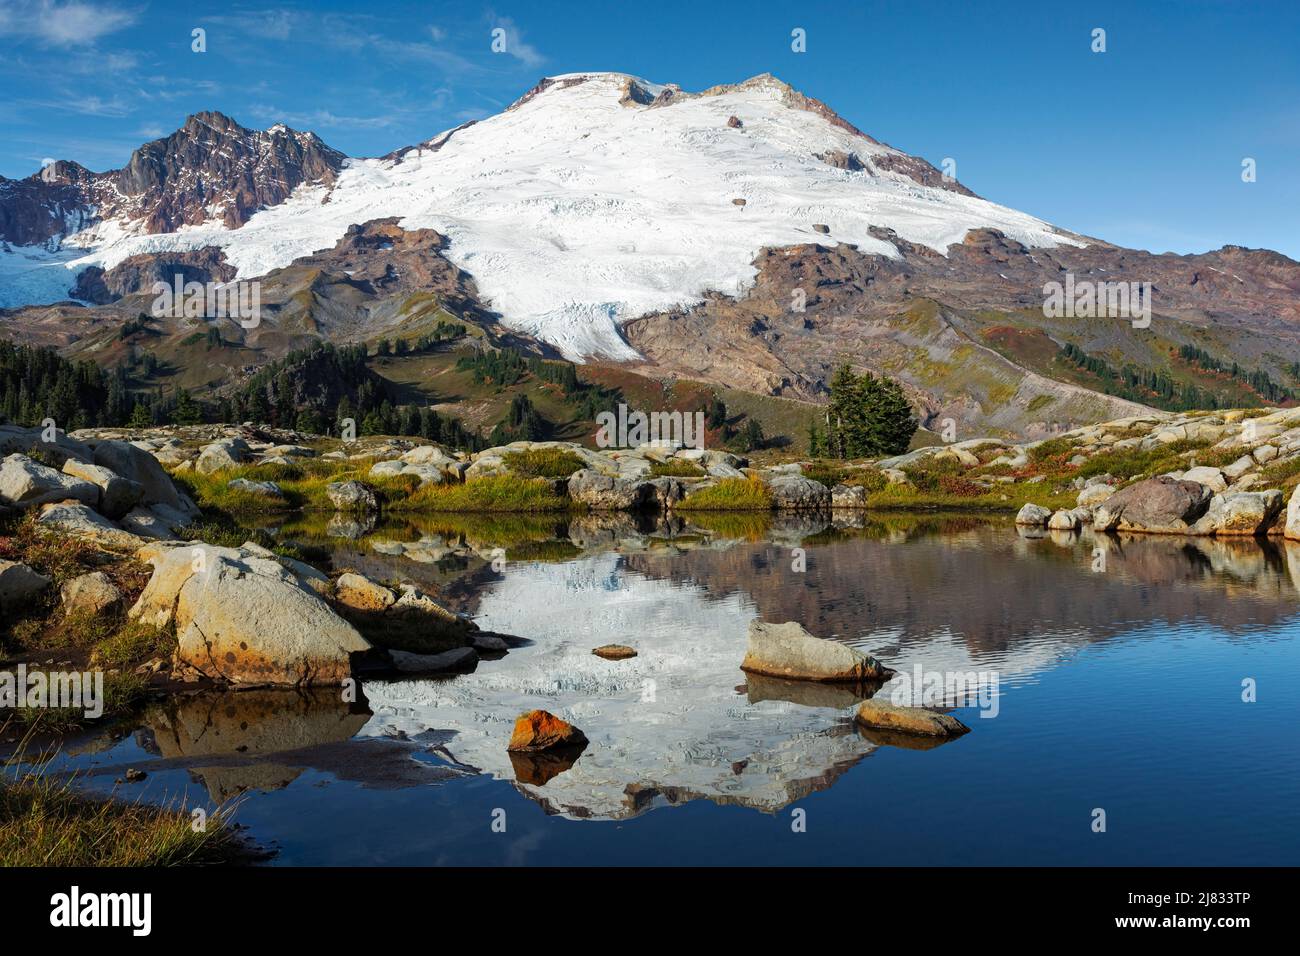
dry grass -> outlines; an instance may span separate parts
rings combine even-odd
[[[210,814],[203,829],[196,831],[191,814],[175,807],[94,798],[74,793],[70,780],[52,781],[38,769],[21,769],[11,758],[0,775],[0,865],[11,867],[123,867],[201,865],[250,862],[255,854],[229,823],[229,810]]]

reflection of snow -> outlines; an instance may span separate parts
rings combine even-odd
[[[576,764],[541,787],[519,785],[557,811],[576,816],[619,817],[637,813],[652,790],[675,802],[697,796],[775,811],[817,787],[817,780],[870,752],[872,746],[840,722],[841,712],[780,701],[751,702],[735,689],[746,682],[740,667],[754,606],[737,595],[711,601],[701,589],[623,572],[618,555],[607,554],[560,565],[537,565],[513,569],[483,597],[477,621],[485,628],[527,637],[537,643],[480,665],[477,673],[449,679],[369,683],[364,690],[376,714],[361,733],[378,736],[398,729],[412,735],[434,728],[457,731],[446,748],[455,759],[507,780],[516,778],[505,748],[516,717],[527,709],[544,708],[578,725],[592,742]],[[628,643],[640,652],[637,658],[613,663],[591,655],[591,648],[610,642]]]
[[[900,676],[885,685],[881,692],[884,698],[898,704],[922,706],[965,706],[961,693],[942,701],[917,693],[913,669],[919,666],[928,674],[944,675],[946,685],[956,681],[960,688],[963,675],[980,675],[979,685],[1005,689],[1005,685],[1032,682],[1038,674],[1072,655],[1089,642],[1089,635],[1082,629],[1057,629],[1020,637],[1012,646],[993,652],[974,653],[967,642],[947,628],[938,629],[925,637],[904,636],[904,628],[894,627],[871,632],[863,641],[854,642],[900,671]]]

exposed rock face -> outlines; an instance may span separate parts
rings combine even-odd
[[[773,506],[779,510],[792,511],[803,511],[824,510],[830,507],[832,502],[831,491],[819,482],[799,475],[791,474],[777,476],[767,480],[767,487],[772,496]]]
[[[20,454],[11,454],[0,463],[0,504],[23,508],[31,508],[42,504],[72,499],[94,507],[99,502],[100,488],[91,482],[62,473]]]
[[[300,184],[333,184],[345,157],[324,144],[312,133],[301,133],[280,125],[266,131],[249,130],[218,112],[201,112],[188,117],[183,127],[167,137],[146,143],[134,152],[125,168],[96,175],[75,163],[58,162],[23,180],[0,180],[0,239],[18,245],[31,245],[71,233],[98,221],[118,217],[139,220],[145,233],[167,232],[216,218],[232,229],[240,227],[259,209],[284,202]]]
[[[229,489],[240,491],[261,497],[283,499],[284,495],[279,485],[271,481],[258,481],[241,478],[237,478],[226,483]]]
[[[0,611],[9,612],[28,605],[37,600],[52,583],[52,579],[37,572],[26,564],[0,559]]]
[[[192,503],[179,492],[157,458],[143,449],[124,441],[112,440],[95,441],[93,448],[93,459],[95,464],[109,469],[121,477],[139,484],[144,488],[144,502],[150,506],[160,504],[184,513],[192,515],[198,513]]]
[[[1161,316],[1172,322],[1210,310],[1232,325],[1232,337],[1246,354],[1264,354],[1269,336],[1284,338],[1292,351],[1300,347],[1300,306],[1286,290],[1300,283],[1300,266],[1275,253],[1227,248],[1196,256],[1154,255],[1094,242],[1085,247],[1028,248],[994,230],[974,230],[942,256],[883,230],[879,234],[902,254],[892,259],[829,243],[763,250],[755,259],[756,283],[741,300],[715,295],[697,307],[634,318],[623,327],[626,340],[660,372],[812,401],[824,394],[835,365],[826,355],[853,356],[858,365],[900,380],[926,424],[948,417],[980,432],[1041,436],[1064,424],[1074,426],[1144,412],[1143,406],[1055,380],[1049,367],[1025,360],[1016,348],[1004,348],[986,312],[1041,312],[1044,285],[1066,275],[1106,275],[1110,281],[1151,282],[1160,290]],[[1035,318],[1043,345],[1075,338],[1065,319]],[[1145,347],[1132,329],[1115,330],[1136,363]],[[806,294],[806,308],[795,313],[789,306],[795,289]]]
[[[1037,527],[1043,527],[1047,526],[1052,516],[1051,510],[1037,504],[1027,503],[1021,509],[1016,516],[1015,523],[1022,526]]]
[[[647,506],[658,501],[657,489],[649,481],[612,477],[590,469],[583,469],[568,479],[568,492],[571,499],[594,510],[635,510]]]
[[[90,266],[79,274],[70,293],[74,298],[99,305],[108,304],[129,295],[151,292],[155,284],[162,282],[172,287],[179,275],[181,283],[224,283],[235,279],[238,270],[226,261],[224,251],[216,247],[210,246],[198,250],[152,253],[133,255],[107,270],[99,266]]]
[[[1293,492],[1287,506],[1285,523],[1283,527],[1284,536],[1289,540],[1300,540],[1300,485]]]
[[[874,729],[939,737],[954,737],[968,733],[970,728],[954,717],[917,707],[898,706],[883,700],[873,698],[860,703],[854,719],[859,723]]]
[[[1185,533],[1204,515],[1210,504],[1212,491],[1200,483],[1161,476],[1139,482],[1117,492],[1101,504],[1094,513],[1094,529],[1105,531],[1142,531],[1156,533]]]
[[[508,748],[511,752],[535,752],[565,748],[585,747],[588,741],[585,735],[575,726],[544,710],[533,710],[520,716],[516,722]]]
[[[46,432],[42,429],[25,427],[0,423],[0,456],[21,453],[30,457],[36,455],[60,468],[70,458],[85,462],[92,462],[92,451],[89,446],[68,436],[63,432],[55,430],[53,442],[45,442]]]
[[[831,682],[864,682],[881,680],[893,673],[875,659],[840,642],[819,638],[809,633],[797,622],[778,624],[754,621],[749,625],[749,647],[740,669],[764,675],[792,679]]]
[[[220,548],[205,545],[183,546],[152,545],[138,555],[154,566],[153,576],[130,613],[132,618],[157,626],[174,625],[178,638],[175,667],[178,672],[231,683],[253,685],[337,685],[352,675],[351,656],[370,650],[370,644],[348,623],[337,615],[305,580],[282,563],[246,549]]]
[[[130,551],[139,548],[144,542],[142,538],[120,527],[99,514],[87,505],[70,501],[44,505],[37,520],[38,527],[89,542],[104,549],[116,551]]]
[[[64,612],[68,615],[94,615],[117,608],[123,601],[124,595],[105,572],[92,572],[77,577],[64,584],[61,590],[61,595]]]
[[[95,505],[100,513],[112,519],[120,519],[144,498],[145,490],[142,484],[120,476],[106,467],[83,463],[72,458],[65,462],[62,470],[64,474],[95,484],[100,490],[99,498]]]
[[[1191,528],[1192,534],[1237,535],[1253,536],[1266,534],[1283,509],[1284,501],[1281,491],[1276,490],[1261,492],[1239,492],[1214,495],[1206,512]]]
[[[1079,518],[1073,511],[1059,510],[1052,514],[1046,526],[1051,530],[1070,531],[1078,530],[1080,523]]]
[[[233,468],[248,460],[251,450],[249,444],[241,438],[232,438],[216,442],[204,447],[195,463],[195,470],[202,474],[208,474],[228,468]]]

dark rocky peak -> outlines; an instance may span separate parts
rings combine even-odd
[[[232,229],[241,226],[258,209],[283,202],[300,184],[332,184],[346,158],[314,136],[279,124],[266,131],[249,130],[222,113],[209,111],[192,114],[177,132],[139,147],[114,180],[121,193],[133,201],[134,213],[145,220],[146,232],[170,232],[182,225],[202,223],[216,216]]]

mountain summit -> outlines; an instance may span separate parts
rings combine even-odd
[[[992,228],[1030,247],[1080,241],[1040,220],[977,198],[926,163],[868,137],[824,105],[769,75],[693,93],[619,73],[577,73],[545,78],[505,111],[380,159],[344,160],[313,136],[277,127],[263,133],[246,130],[220,114],[197,114],[178,133],[140,148],[124,170],[108,175],[124,198],[96,203],[98,223],[86,230],[86,211],[63,233],[65,246],[85,249],[65,265],[110,267],[137,253],[219,247],[242,279],[256,276],[332,245],[354,224],[395,215],[406,229],[431,228],[448,237],[450,261],[474,275],[482,294],[507,325],[549,342],[570,357],[635,358],[618,325],[639,315],[699,303],[709,294],[741,295],[757,276],[753,261],[761,249],[830,239],[883,255],[898,257],[898,247],[877,235],[880,228],[941,254],[973,229]],[[19,228],[3,236],[22,246],[56,236]],[[66,296],[66,282],[39,290],[46,301]],[[97,178],[82,191],[92,200],[100,195]]]

